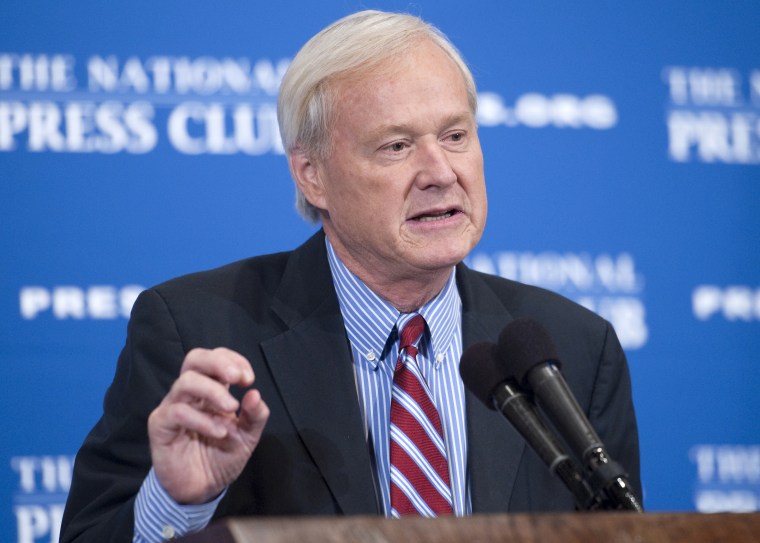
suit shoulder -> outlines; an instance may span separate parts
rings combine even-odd
[[[608,324],[606,320],[587,308],[572,300],[558,293],[539,287],[522,283],[490,274],[467,269],[466,274],[474,281],[479,281],[487,287],[515,318],[531,318],[539,321],[552,323],[559,322],[572,327],[581,326],[585,328],[606,329]]]
[[[232,297],[251,292],[261,293],[274,291],[279,282],[289,257],[293,252],[289,251],[252,257],[227,264],[213,269],[186,274],[163,282],[152,288],[167,299],[179,295],[189,295],[193,292],[203,292],[209,294],[214,294],[224,297]]]

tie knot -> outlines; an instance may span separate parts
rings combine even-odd
[[[421,336],[424,331],[425,325],[425,320],[421,315],[417,314],[404,326],[400,334],[400,344],[399,349],[400,351],[414,345]]]

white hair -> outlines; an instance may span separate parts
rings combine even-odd
[[[339,20],[322,30],[308,41],[295,56],[282,80],[278,98],[278,122],[284,149],[288,156],[295,148],[309,156],[325,158],[329,155],[331,142],[330,128],[334,115],[335,97],[330,84],[346,78],[365,74],[386,60],[409,50],[423,40],[428,40],[439,46],[459,68],[464,79],[470,107],[474,115],[477,105],[477,92],[472,74],[457,49],[439,29],[413,15],[369,10],[356,13]],[[301,216],[313,224],[319,221],[319,210],[310,204],[296,185],[296,206]]]

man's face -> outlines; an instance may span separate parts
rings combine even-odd
[[[421,41],[419,45],[404,57],[387,62],[372,73],[336,83],[335,116],[331,134],[332,148],[327,159],[315,163],[320,188],[312,198],[312,203],[324,211],[322,225],[343,262],[367,283],[382,284],[446,271],[464,258],[480,239],[486,220],[487,206],[482,155],[474,117],[469,107],[464,79],[456,66],[442,50],[432,43]]]

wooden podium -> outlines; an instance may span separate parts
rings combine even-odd
[[[711,514],[644,514],[609,512],[594,513],[478,515],[465,518],[445,518],[433,519],[411,518],[400,520],[391,520],[378,517],[361,517],[237,518],[220,520],[201,532],[181,539],[183,543],[336,543],[360,542],[375,543],[407,542],[412,543],[494,543],[504,542],[527,543],[605,543],[609,542],[630,543],[663,543],[667,542],[710,543],[760,542],[760,513],[736,514],[729,513]]]

